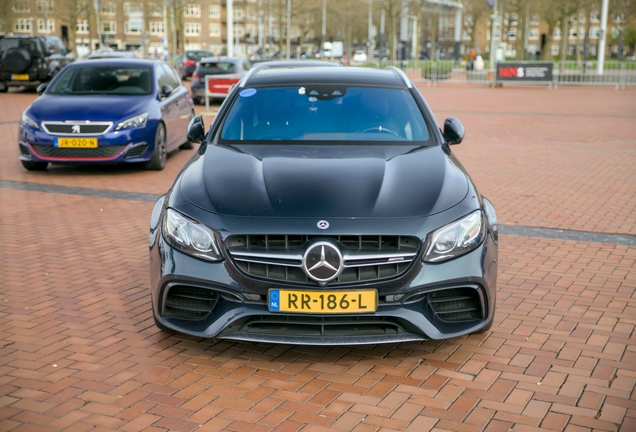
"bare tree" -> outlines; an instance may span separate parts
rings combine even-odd
[[[93,3],[89,0],[57,0],[54,7],[53,14],[63,22],[67,23],[69,27],[69,44],[71,49],[75,48],[76,35],[78,22],[81,20],[89,20]]]
[[[14,16],[13,8],[14,4],[13,0],[0,0],[0,11],[3,11],[0,15],[0,34],[6,34],[13,32]]]
[[[471,39],[471,47],[476,47],[477,43],[476,39],[477,29],[480,23],[484,17],[488,17],[491,11],[485,0],[463,0],[463,4],[464,8],[463,13],[464,17],[463,30],[468,34]]]

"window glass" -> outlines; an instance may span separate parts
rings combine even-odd
[[[241,140],[260,141],[283,140],[339,141],[405,141],[424,142],[429,140],[429,133],[424,117],[412,96],[407,90],[375,87],[361,87],[325,84],[285,87],[249,88],[241,90],[239,96],[234,102],[222,128],[221,140]]]
[[[61,71],[58,78],[49,88],[47,93],[63,95],[92,95],[96,94],[111,95],[147,95],[151,93],[151,87],[150,68],[137,66],[100,66],[84,64],[65,68]]]
[[[202,75],[230,74],[236,72],[236,68],[234,64],[230,62],[220,61],[212,61],[210,62],[201,62],[199,66],[199,74]]]
[[[160,65],[164,70],[167,77],[168,84],[174,88],[172,89],[175,89],[179,87],[181,83],[180,82],[177,78],[176,74],[173,69],[169,66],[165,64]]]

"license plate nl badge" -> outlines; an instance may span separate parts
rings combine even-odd
[[[276,289],[270,289],[268,295],[268,302],[269,310],[275,312],[288,312],[312,314],[331,314],[364,313],[375,312],[377,309],[377,290],[335,291],[311,291]]]

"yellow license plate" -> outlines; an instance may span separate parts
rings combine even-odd
[[[56,147],[61,148],[98,148],[98,142],[97,138],[57,138]]]
[[[298,290],[270,289],[268,297],[269,302],[269,310],[275,312],[288,312],[314,314],[337,314],[354,313],[375,312],[377,308],[377,290],[337,291],[310,291]]]
[[[12,76],[12,80],[29,80],[29,75],[27,74],[13,74]]]

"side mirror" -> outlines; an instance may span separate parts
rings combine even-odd
[[[46,89],[48,85],[48,82],[44,83],[43,83],[38,86],[36,92],[37,90],[38,95],[42,95]]]
[[[205,137],[205,131],[203,119],[201,115],[197,115],[191,119],[188,125],[187,130],[187,141],[193,143],[198,143],[202,142]]]
[[[457,118],[453,117],[448,117],[444,122],[444,126],[443,135],[445,140],[450,144],[460,144],[464,137],[465,130],[461,122]]]
[[[161,86],[161,97],[164,98],[170,95],[173,91],[174,90],[173,87],[167,84],[165,84]]]

